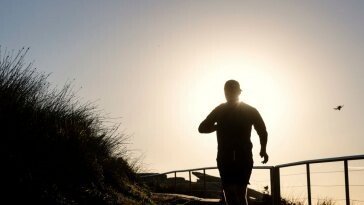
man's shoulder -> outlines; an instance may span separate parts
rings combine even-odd
[[[254,107],[246,103],[242,102],[240,102],[240,106],[243,111],[244,109],[244,111],[249,113],[254,114],[258,113],[258,110]]]
[[[240,102],[240,106],[246,109],[251,110],[256,110],[256,108],[244,102]]]
[[[239,102],[238,107],[243,108],[241,109],[254,111],[258,110],[254,107],[244,102]],[[226,108],[231,108],[232,106],[227,103],[222,103],[219,105],[214,109],[219,110]]]
[[[226,107],[226,103],[222,103],[218,105],[215,109],[224,109],[222,108]]]

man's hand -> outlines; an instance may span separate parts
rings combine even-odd
[[[268,162],[269,157],[265,150],[261,150],[260,153],[260,155],[263,159],[262,163],[264,164]]]

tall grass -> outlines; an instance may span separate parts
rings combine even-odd
[[[298,198],[294,198],[290,197],[292,198],[281,198],[281,205],[303,205],[308,204],[308,203],[307,199]],[[337,203],[334,200],[326,197],[327,198],[323,198],[317,199],[316,204],[317,205],[334,205]]]
[[[0,179],[5,191],[0,199],[14,204],[131,204],[150,203],[148,194],[135,184],[135,174],[128,162],[124,159],[127,152],[123,146],[125,137],[117,132],[115,128],[104,126],[102,116],[97,112],[96,107],[89,103],[81,103],[74,94],[69,83],[60,89],[51,88],[47,74],[37,71],[31,63],[25,64],[25,56],[29,49],[22,49],[10,56],[9,52],[1,53],[0,47],[0,133],[2,165]]]

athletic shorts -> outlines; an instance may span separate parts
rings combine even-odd
[[[231,161],[233,160],[224,161],[218,160],[217,163],[223,187],[225,185],[231,184],[238,185],[245,185],[250,184],[249,181],[252,172],[253,164],[253,160],[251,159],[245,159],[247,160]]]

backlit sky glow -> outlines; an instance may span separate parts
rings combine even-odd
[[[2,0],[0,4],[0,45],[4,48],[16,50],[24,46],[32,48],[27,58],[40,70],[51,74],[49,79],[56,87],[74,79],[74,85],[81,99],[94,101],[112,117],[122,117],[115,122],[122,122],[121,129],[131,136],[131,148],[137,154],[143,154],[146,168],[156,172],[216,165],[216,134],[203,135],[198,133],[197,127],[212,109],[224,101],[223,85],[226,80],[235,79],[239,81],[243,90],[241,100],[257,108],[266,122],[269,135],[267,152],[270,156],[270,165],[310,159],[362,154],[364,149],[363,126],[364,106],[364,1],[271,1],[267,2],[177,1],[70,1],[32,1]],[[260,165],[258,136],[254,132],[252,136],[255,165]],[[338,104],[345,104],[341,112],[331,109]]]

